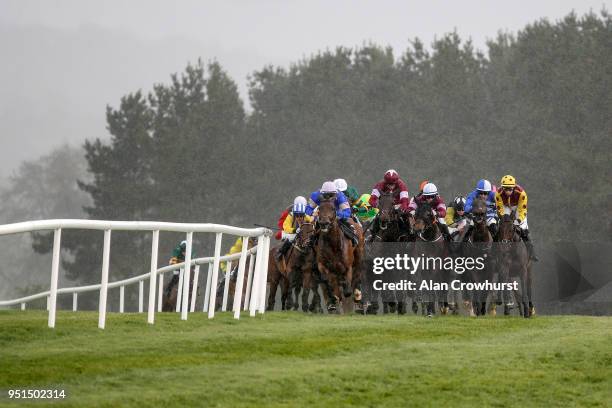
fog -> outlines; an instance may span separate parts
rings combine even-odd
[[[358,46],[370,41],[380,45],[391,45],[397,52],[405,49],[411,39],[419,37],[427,44],[438,35],[455,30],[464,38],[471,37],[476,47],[484,49],[487,39],[495,36],[498,31],[514,31],[539,18],[559,19],[573,9],[580,15],[590,9],[597,11],[611,2],[586,0],[576,1],[518,1],[502,3],[487,1],[455,2],[419,2],[311,1],[302,3],[278,1],[185,1],[177,5],[171,2],[151,1],[120,2],[116,1],[4,1],[0,1],[0,90],[0,136],[3,148],[0,152],[0,180],[5,179],[21,161],[37,158],[63,143],[80,146],[85,139],[105,138],[105,105],[118,106],[121,96],[139,89],[149,91],[155,83],[167,83],[171,73],[182,71],[188,62],[218,60],[237,84],[248,112],[247,75],[267,65],[287,66],[318,51],[339,46]]]

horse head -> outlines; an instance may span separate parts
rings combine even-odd
[[[514,226],[513,217],[512,215],[505,214],[500,221],[498,235],[499,242],[505,244],[509,244],[516,240],[515,235],[516,234]]]
[[[325,199],[320,202],[319,206],[318,217],[318,224],[322,233],[327,233],[332,225],[335,221],[337,216],[334,201],[333,199]]]
[[[295,240],[295,244],[301,249],[309,247],[311,244],[314,232],[314,225],[309,222],[303,222],[300,226],[300,230],[297,235]]]
[[[471,214],[472,214],[472,218],[475,224],[479,226],[486,225],[486,217],[487,209],[486,202],[480,198],[476,198],[473,202]]]
[[[435,219],[433,211],[430,205],[426,203],[423,203],[418,206],[414,218],[414,227],[415,231],[419,232],[423,232],[428,229],[432,227]]]
[[[388,193],[383,193],[380,197],[378,208],[380,213],[378,213],[380,224],[380,229],[384,230],[387,229],[389,223],[397,219],[397,214],[394,207],[394,196],[392,192],[386,192]]]

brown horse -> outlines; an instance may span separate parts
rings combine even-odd
[[[409,223],[404,220],[401,213],[394,205],[395,198],[393,192],[381,193],[378,205],[379,212],[374,221],[378,225],[372,236],[372,242],[400,242],[414,240]],[[395,301],[389,301],[383,300],[383,314],[392,313],[404,314],[406,310],[405,292],[395,292]],[[368,308],[367,312],[373,314],[377,313],[378,307],[378,299],[371,299],[372,304]]]
[[[414,228],[416,235],[416,239],[413,250],[413,256],[416,257],[424,256],[424,259],[429,259],[440,260],[440,262],[427,262],[426,266],[419,269],[419,281],[425,280],[442,283],[443,282],[449,283],[449,273],[444,270],[442,266],[442,260],[446,251],[446,247],[445,242],[438,226],[434,212],[430,205],[423,203],[417,209],[414,218]],[[423,310],[430,317],[435,314],[435,302],[437,301],[440,306],[441,314],[448,314],[448,291],[443,289],[441,290],[431,290],[422,291],[421,294],[423,301]],[[416,314],[416,302],[413,302],[413,310]]]
[[[315,250],[317,265],[323,279],[330,289],[332,295],[328,303],[328,311],[335,312],[337,302],[343,298],[344,309],[348,312],[350,296],[354,296],[356,300],[360,300],[361,293],[358,289],[362,279],[363,267],[364,246],[363,233],[360,225],[351,220],[348,221],[353,227],[358,240],[357,245],[353,245],[352,240],[346,237],[340,227],[336,212],[335,204],[333,199],[323,199],[319,205],[318,232],[318,238]]]
[[[178,296],[178,291],[179,275],[173,275],[171,280],[166,287],[163,293],[162,300],[162,312],[176,312],[176,304]],[[193,287],[194,281],[194,267],[192,267],[190,275],[189,296],[188,305],[192,304],[191,303],[191,295]]]
[[[514,226],[514,211],[513,213],[504,215],[501,221],[498,235],[497,252],[497,262],[499,278],[501,282],[508,282],[510,277],[517,277],[521,280],[520,299],[515,292],[517,301],[521,307],[521,313],[525,318],[532,317],[535,313],[535,309],[532,302],[532,285],[531,262],[527,249],[518,232]],[[504,314],[508,316],[509,312],[510,291],[504,292]]]
[[[467,234],[466,241],[463,246],[464,251],[464,256],[475,258],[481,257],[485,259],[485,266],[482,270],[472,269],[462,275],[463,281],[474,283],[483,282],[493,275],[495,261],[494,257],[490,256],[493,244],[493,239],[487,226],[487,219],[486,215],[487,209],[486,202],[480,198],[476,198],[473,203],[471,215],[474,225]],[[468,291],[465,303],[470,316],[486,314],[486,305],[488,294],[486,291]]]
[[[302,223],[294,241],[293,246],[288,255],[287,264],[291,288],[294,296],[293,303],[294,310],[297,310],[299,304],[298,299],[300,289],[302,289],[302,309],[305,313],[309,311],[316,312],[321,312],[321,299],[318,291],[319,279],[315,264],[316,258],[314,251],[314,240],[315,228],[313,223]],[[313,293],[312,303],[309,303],[310,293]]]
[[[377,231],[373,235],[373,241],[382,242],[397,242],[410,240],[411,233],[409,224],[405,222],[399,210],[394,207],[394,197],[393,193],[383,193],[380,197],[378,206],[379,212],[374,222],[378,223]]]
[[[288,310],[287,303],[289,295],[289,271],[287,267],[287,262],[286,258],[291,255],[290,253],[279,258],[277,254],[283,244],[270,249],[268,260],[268,270],[267,281],[270,285],[267,308],[266,310],[270,311],[274,310],[277,290],[278,286],[281,285],[281,310]],[[289,251],[290,252],[294,251],[292,247]]]

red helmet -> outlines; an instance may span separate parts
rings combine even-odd
[[[399,175],[396,170],[390,169],[385,173],[384,178],[385,183],[392,184],[396,183],[399,179]]]

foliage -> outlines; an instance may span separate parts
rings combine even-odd
[[[87,210],[89,218],[226,223],[250,227],[254,223],[273,225],[278,214],[298,195],[308,195],[326,180],[342,177],[362,191],[368,191],[388,167],[397,169],[414,193],[421,179],[432,180],[447,201],[474,188],[476,181],[484,177],[497,184],[503,174],[513,174],[529,194],[529,221],[533,241],[566,239],[597,240],[609,237],[609,226],[603,224],[599,211],[608,199],[612,157],[610,130],[612,126],[612,19],[606,11],[578,16],[572,13],[556,23],[540,20],[515,33],[502,33],[488,43],[485,54],[452,32],[436,39],[429,48],[416,38],[398,58],[392,49],[369,44],[353,49],[340,47],[305,58],[287,68],[268,66],[252,74],[250,81],[251,113],[245,114],[234,83],[217,63],[189,65],[181,75],[173,75],[169,84],[157,84],[147,96],[140,91],[123,97],[118,108],[106,108],[110,143],[97,140],[85,143],[86,157],[93,179],[80,185],[94,200]],[[71,279],[97,281],[101,262],[101,237],[74,233],[66,238],[66,247],[74,257],[63,261]],[[118,278],[133,273],[133,265],[147,265],[150,238],[141,234],[115,234],[113,240],[111,272]],[[162,240],[162,258],[169,253],[175,242]]]

